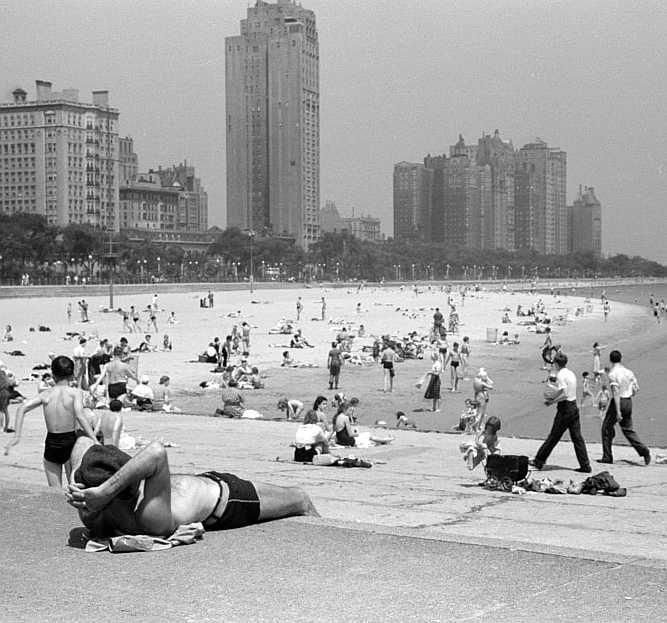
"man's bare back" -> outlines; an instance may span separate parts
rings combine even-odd
[[[81,390],[68,386],[73,376],[74,362],[66,356],[58,356],[52,363],[52,372],[57,384],[51,389],[40,393],[36,396],[22,403],[16,413],[16,433],[5,449],[5,455],[9,454],[10,448],[18,444],[21,437],[25,414],[41,406],[42,408],[47,431],[44,453],[44,467],[49,486],[62,486],[62,471],[64,467],[68,480],[70,475],[70,455],[75,444],[77,423],[88,437],[95,443],[93,430],[83,408],[83,396]]]
[[[136,375],[132,368],[127,364],[118,359],[114,359],[106,365],[106,379],[108,384],[113,384],[125,382],[130,378],[136,379]]]

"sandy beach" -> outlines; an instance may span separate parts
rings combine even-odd
[[[206,288],[189,293],[159,294],[158,334],[152,337],[158,344],[166,332],[173,340],[173,351],[141,354],[138,372],[148,375],[154,384],[163,373],[172,377],[173,402],[192,415],[211,415],[218,405],[218,390],[201,390],[200,381],[215,380],[211,365],[192,362],[216,335],[223,339],[233,326],[245,320],[252,326],[250,362],[261,369],[267,389],[246,392],[246,404],[269,418],[281,417],[275,405],[281,395],[298,398],[308,406],[319,393],[332,397],[327,385],[326,356],[332,339],[345,324],[354,334],[363,323],[368,339],[356,340],[353,349],[372,342],[370,336],[386,334],[402,336],[411,331],[427,334],[436,305],[447,315],[447,295],[436,288],[421,287],[419,295],[407,287],[368,287],[359,292],[350,288],[314,288],[246,291],[215,291],[215,308],[200,308],[199,299],[207,293]],[[604,322],[599,298],[591,299],[593,311],[575,318],[575,308],[584,306],[584,296],[539,294],[483,289],[461,298],[457,292],[454,297],[462,322],[459,336],[448,336],[449,344],[467,334],[472,344],[471,368],[485,367],[496,384],[488,412],[502,418],[502,435],[543,439],[551,423],[553,409],[543,406],[540,348],[545,337],[518,323],[514,311],[519,304],[526,308],[542,297],[551,316],[564,320],[553,325],[553,342],[562,344],[576,373],[591,369],[593,341],[607,345],[602,358],[604,363],[611,347],[623,350],[628,366],[636,370],[643,388],[636,405],[637,427],[648,445],[667,447],[667,427],[663,421],[654,360],[664,354],[667,342],[663,326],[657,329],[645,306],[614,302],[608,321]],[[123,333],[120,314],[101,312],[109,300],[105,297],[89,298],[91,323],[80,323],[76,299],[56,298],[2,300],[0,322],[13,324],[15,342],[2,344],[0,356],[21,380],[29,378],[34,365],[45,361],[48,352],[70,355],[76,342],[65,338],[66,331],[118,340]],[[364,426],[381,419],[392,425],[395,411],[402,410],[415,418],[421,430],[449,431],[457,423],[466,398],[472,394],[470,379],[461,382],[461,393],[449,393],[449,369],[443,375],[443,401],[441,414],[427,412],[430,405],[414,382],[431,366],[428,359],[398,363],[395,393],[382,393],[382,371],[376,366],[343,366],[341,388],[347,395],[360,397],[359,421]],[[296,319],[295,302],[300,295],[304,305],[301,322],[295,324],[315,347],[290,351],[298,362],[317,364],[320,368],[279,368],[281,353],[289,343],[289,336],[267,334],[281,318]],[[582,413],[582,428],[587,441],[599,441],[600,419],[592,405]],[[116,296],[115,306],[146,308],[154,292],[148,285],[143,295]],[[487,341],[487,329],[519,333],[520,345],[496,345]],[[36,393],[36,382],[23,380],[20,389],[27,397]],[[320,321],[322,295],[327,302],[327,322]],[[67,322],[65,308],[68,301],[74,306],[71,324]],[[503,310],[509,309],[513,324],[501,324]],[[136,347],[144,334],[125,334]],[[173,311],[179,323],[167,326],[167,316]],[[16,348],[26,355],[14,358],[6,353]],[[50,332],[38,332],[39,325],[49,326]],[[148,318],[142,313],[142,326]],[[362,312],[355,311],[360,301]]]

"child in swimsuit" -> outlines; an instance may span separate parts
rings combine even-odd
[[[74,362],[67,356],[54,357],[51,367],[55,385],[52,389],[41,392],[35,397],[21,404],[16,414],[16,431],[13,438],[4,449],[7,456],[11,447],[19,443],[21,436],[25,414],[39,406],[43,407],[47,433],[43,458],[43,464],[49,486],[62,487],[62,470],[64,466],[69,481],[71,472],[70,455],[77,438],[75,431],[78,423],[88,437],[95,441],[95,435],[83,407],[83,397],[80,389],[69,387],[74,374]]]

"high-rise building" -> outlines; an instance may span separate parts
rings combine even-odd
[[[51,224],[87,223],[118,230],[118,110],[109,106],[108,91],[92,91],[92,103],[80,103],[77,89],[65,89],[61,92],[52,91],[52,82],[37,80],[36,85],[36,98],[28,101],[26,91],[20,88],[13,90],[13,102],[0,104],[0,210],[5,213],[28,212],[44,215]]]
[[[461,136],[458,143],[450,148],[450,157],[444,156],[426,157],[424,162],[427,169],[432,171],[432,186],[430,212],[430,224],[428,240],[432,242],[443,242],[447,247],[454,246],[482,249],[489,236],[487,230],[487,214],[491,209],[491,170],[489,165],[480,166],[476,162],[476,146],[467,146]]]
[[[566,254],[569,248],[567,207],[566,202],[566,153],[557,148],[549,148],[546,142],[539,140],[526,145],[516,152],[515,187],[515,235],[516,247],[533,249],[543,254]]]
[[[399,239],[413,239],[428,240],[430,224],[430,200],[433,172],[421,163],[400,162],[394,165],[393,185],[394,238]]]
[[[485,215],[484,229],[487,235],[482,242],[482,248],[513,250],[515,246],[514,205],[515,181],[515,151],[511,141],[503,141],[497,129],[493,135],[485,134],[478,140],[476,155],[477,164],[490,166],[492,179],[491,192],[491,207]]]
[[[291,0],[279,0],[274,4],[257,0],[255,6],[247,8],[247,18],[241,21],[239,36],[226,37],[226,140],[227,168],[227,225],[293,236],[300,245],[306,247],[319,238],[320,181],[319,82],[319,44],[314,13]]]
[[[134,143],[132,137],[119,137],[119,182],[120,186],[126,185],[135,180],[138,174],[138,157],[134,150]]]
[[[594,187],[580,187],[577,198],[571,207],[571,252],[591,252],[598,258],[601,254],[601,205],[595,194]]]

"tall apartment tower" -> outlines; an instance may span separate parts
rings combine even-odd
[[[421,163],[401,162],[394,165],[393,186],[394,238],[399,239],[409,239],[430,240],[430,217],[431,189],[434,172]]]
[[[271,231],[275,234],[293,236],[301,246],[307,247],[319,238],[320,182],[320,159],[319,45],[315,14],[291,0],[279,0],[274,4],[257,0],[255,6],[247,9],[247,18],[241,21],[240,36],[226,37],[226,143],[227,165],[227,225]]]
[[[425,165],[433,174],[430,215],[429,242],[443,243],[448,247],[455,246],[476,249],[483,249],[489,236],[487,229],[487,215],[491,208],[491,170],[489,165],[481,165],[476,164],[477,146],[466,145],[461,135],[457,144],[450,147],[450,156],[425,157]]]
[[[87,223],[118,231],[118,127],[119,111],[109,106],[108,91],[92,91],[92,103],[80,103],[77,89],[65,89],[61,92],[52,91],[52,82],[37,80],[36,85],[36,98],[28,101],[26,91],[20,88],[13,90],[13,102],[0,104],[0,210],[5,213],[27,212],[45,215],[49,223],[63,226],[72,223]]]
[[[514,250],[515,246],[514,204],[515,182],[515,151],[511,141],[503,141],[497,129],[493,135],[485,134],[479,139],[476,154],[477,164],[490,166],[492,178],[491,197],[491,207],[485,215],[486,219],[485,225],[486,237],[482,242],[483,248],[496,249]]]
[[[601,254],[601,205],[595,194],[594,187],[580,187],[577,198],[571,207],[571,252],[591,252],[598,258]]]
[[[517,248],[533,249],[542,254],[567,254],[569,246],[568,227],[568,217],[566,201],[566,153],[557,148],[550,148],[544,141],[538,140],[533,143],[527,144],[516,152],[515,186],[515,238]]]

